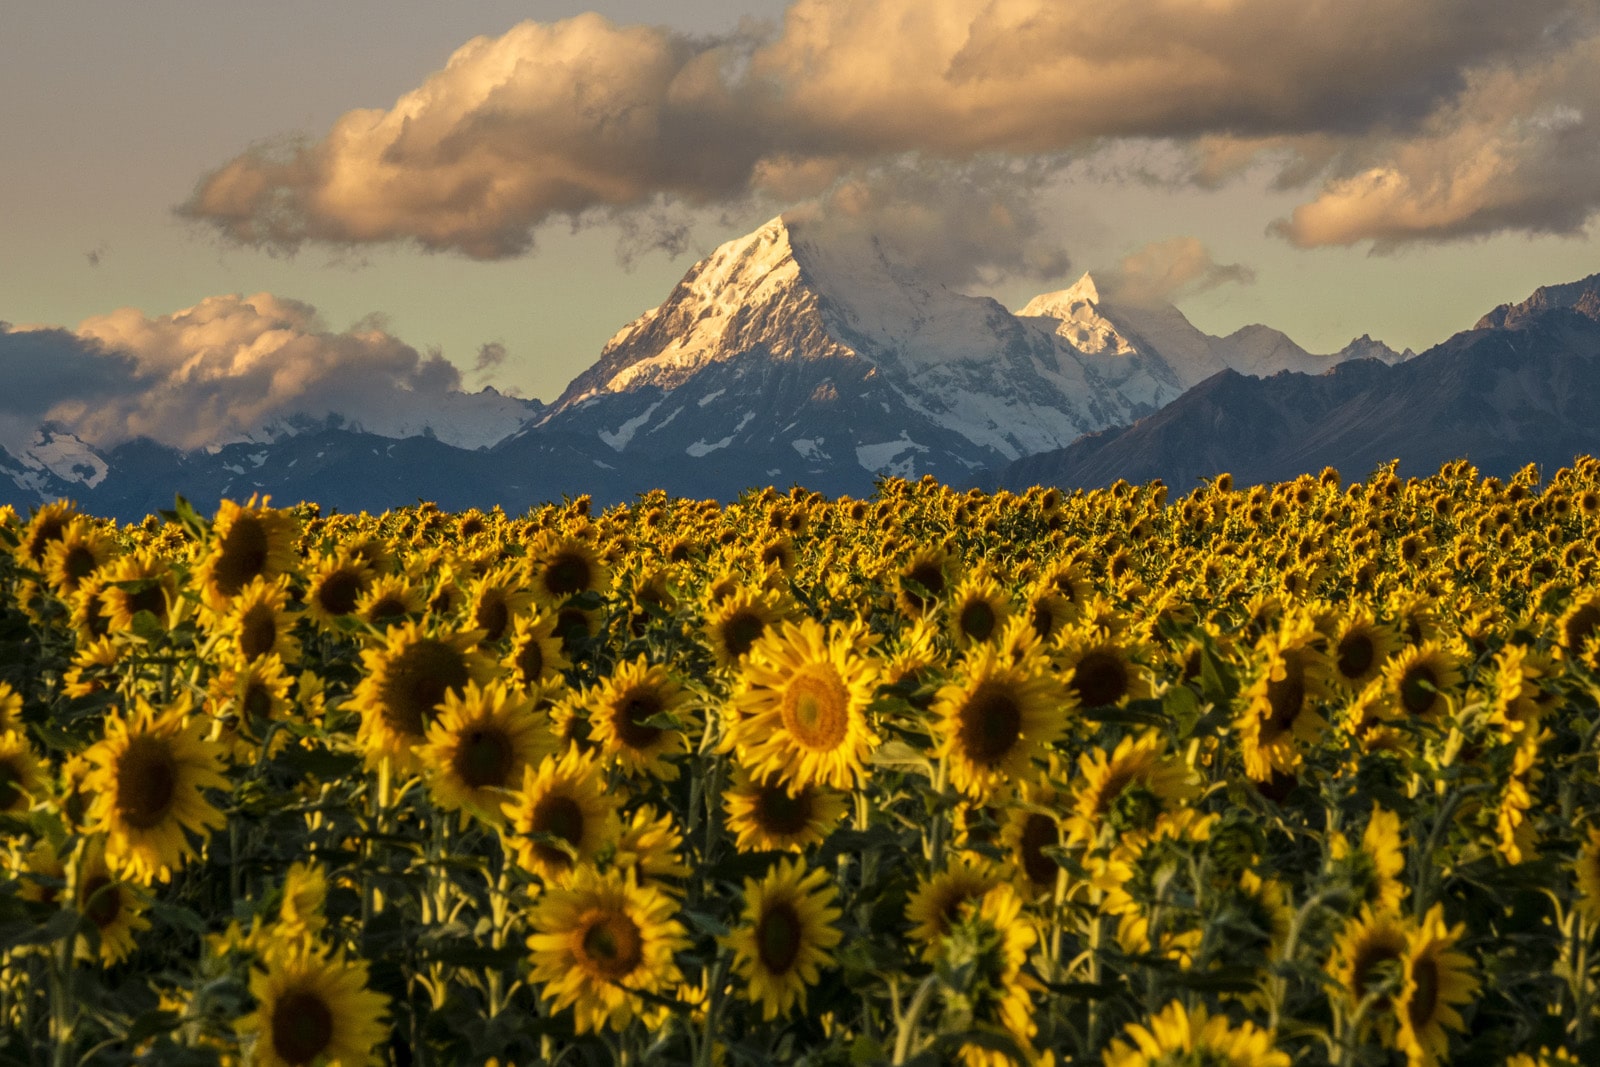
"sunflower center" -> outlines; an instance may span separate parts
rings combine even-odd
[[[116,921],[121,911],[121,892],[114,885],[109,875],[99,874],[87,880],[80,893],[82,913],[101,930],[107,929]]]
[[[514,765],[514,749],[510,739],[502,730],[491,727],[476,727],[466,731],[460,736],[452,765],[457,776],[470,788],[507,785]]]
[[[1565,645],[1569,650],[1578,650],[1585,640],[1592,636],[1600,626],[1600,607],[1586,605],[1572,614],[1565,624]]]
[[[379,622],[383,620],[397,618],[407,613],[407,605],[403,599],[392,594],[385,594],[372,602],[366,613],[368,620],[374,622]]]
[[[618,702],[614,715],[614,724],[618,737],[625,746],[636,749],[647,749],[660,738],[663,732],[661,728],[647,724],[649,719],[661,713],[665,707],[659,693],[650,688],[637,688],[627,691]]]
[[[62,561],[62,571],[65,579],[62,584],[64,589],[69,592],[75,590],[84,578],[94,572],[98,565],[95,555],[88,547],[75,544],[68,549]]]
[[[1437,1006],[1439,990],[1439,976],[1437,960],[1424,956],[1416,960],[1412,967],[1412,978],[1415,985],[1415,991],[1407,1006],[1408,1014],[1414,1029],[1420,1030],[1433,1021]]]
[[[149,829],[161,823],[172,807],[177,793],[179,769],[169,746],[159,739],[148,736],[139,736],[132,739],[117,765],[115,779],[115,805],[121,818],[136,829]]]
[[[1048,638],[1053,631],[1056,623],[1055,613],[1047,602],[1042,600],[1035,602],[1030,613],[1030,623],[1035,634],[1042,638]]]
[[[1037,886],[1054,885],[1057,878],[1057,865],[1051,857],[1043,852],[1043,848],[1057,846],[1060,842],[1058,826],[1054,820],[1040,813],[1029,813],[1022,827],[1019,844],[1023,869],[1030,882]]]
[[[582,840],[585,824],[585,817],[582,808],[573,798],[558,794],[551,794],[541,799],[536,805],[532,814],[530,830],[534,833],[546,833],[566,841],[576,849]],[[541,843],[535,845],[535,849],[545,862],[559,866],[569,865],[572,859],[564,850],[552,845]]]
[[[798,834],[807,827],[813,815],[813,797],[809,787],[803,788],[799,794],[791,794],[781,783],[760,786],[756,808],[759,823],[766,832],[784,836]]]
[[[591,968],[608,980],[620,980],[637,968],[642,961],[642,937],[637,924],[626,914],[608,913],[595,920],[584,933],[582,941],[583,950]]]
[[[777,975],[784,975],[792,968],[800,954],[803,943],[803,927],[800,915],[794,905],[787,901],[776,901],[767,906],[759,919],[755,933],[760,961],[768,972]]]
[[[213,571],[217,587],[224,595],[233,596],[252,580],[264,572],[269,554],[269,540],[266,528],[260,520],[248,515],[241,515],[232,523],[228,532],[222,539],[218,549],[219,555]]]
[[[1071,683],[1083,706],[1092,708],[1112,705],[1124,697],[1131,687],[1127,668],[1119,656],[1112,652],[1101,650],[1092,650],[1083,656],[1075,666]]]
[[[461,693],[470,677],[465,657],[449,645],[434,638],[424,638],[403,649],[390,663],[382,693],[384,700],[382,713],[385,721],[394,731],[411,739],[420,740],[448,692]]]
[[[936,599],[944,594],[945,584],[942,569],[936,562],[926,561],[917,563],[905,572],[904,578],[907,582],[914,583],[927,592],[927,598],[909,587],[903,587],[902,592],[907,602],[918,612],[926,608],[928,599]]]
[[[1370,635],[1359,632],[1353,632],[1345,636],[1340,642],[1337,649],[1337,668],[1342,676],[1348,679],[1360,678],[1369,670],[1376,656],[1376,649]]]
[[[516,665],[524,684],[530,684],[538,681],[544,675],[545,659],[540,642],[535,638],[529,638],[517,653]]]
[[[330,615],[337,616],[346,615],[354,611],[357,599],[364,590],[364,584],[358,574],[349,570],[338,570],[331,573],[318,585],[315,598],[320,608]]]
[[[1002,683],[987,680],[977,687],[961,709],[959,735],[963,748],[973,762],[986,765],[998,763],[1014,750],[1021,735],[1022,711],[1013,693]]]
[[[543,581],[547,590],[558,598],[573,595],[589,588],[591,569],[587,561],[580,554],[564,552],[557,554],[548,561],[543,572]]]
[[[849,694],[837,671],[827,664],[812,664],[798,671],[784,689],[781,705],[781,716],[784,726],[801,746],[812,751],[826,752],[835,750],[847,737],[849,722]]]
[[[278,999],[271,1017],[271,1038],[274,1050],[281,1059],[292,1065],[309,1064],[327,1049],[334,1037],[334,1017],[327,1003],[316,993],[306,990],[293,990]]]
[[[1402,702],[1407,711],[1415,715],[1423,715],[1431,710],[1437,699],[1437,676],[1427,664],[1417,664],[1405,672],[1399,685]]]
[[[255,721],[265,720],[269,717],[272,704],[272,697],[269,688],[258,681],[252,680],[248,685],[241,702],[249,718]]]
[[[17,801],[21,795],[20,784],[22,780],[21,770],[10,760],[0,760],[0,811],[8,811]]]
[[[1400,960],[1401,946],[1379,942],[1360,945],[1351,970],[1353,998],[1359,1003],[1371,990],[1375,970],[1383,964]],[[1374,1006],[1381,1010],[1387,1008],[1389,1000],[1384,997]]]
[[[962,607],[958,619],[959,626],[962,632],[975,641],[986,641],[994,632],[998,618],[992,606],[986,601],[980,599],[971,601]]]
[[[1264,733],[1273,736],[1289,731],[1302,710],[1305,702],[1305,671],[1297,656],[1291,654],[1285,658],[1285,676],[1280,680],[1268,680],[1267,699],[1270,709],[1270,713]]]
[[[741,659],[747,654],[765,630],[766,624],[759,614],[746,610],[735,611],[721,625],[721,639],[726,651],[732,659]]]
[[[167,605],[166,593],[160,585],[154,585],[127,595],[126,602],[130,616],[144,610],[159,618],[165,613]]]
[[[257,605],[247,611],[240,623],[239,642],[240,651],[246,660],[253,660],[269,654],[276,644],[278,631],[276,615],[271,606]]]
[[[498,641],[504,634],[510,622],[510,609],[502,596],[491,596],[480,602],[474,617],[476,627],[487,631],[483,641],[491,643]]]

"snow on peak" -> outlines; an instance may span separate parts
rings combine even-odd
[[[1100,304],[1101,300],[1097,285],[1090,273],[1086,272],[1074,285],[1066,289],[1039,295],[1030,300],[1017,314],[1026,317],[1044,317],[1065,320],[1081,315],[1084,311]]]

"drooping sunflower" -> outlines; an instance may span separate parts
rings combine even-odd
[[[940,955],[942,940],[961,916],[963,906],[978,903],[988,891],[1001,882],[1000,874],[990,866],[958,853],[942,870],[919,878],[917,886],[908,899],[905,911],[906,920],[912,924],[911,936],[921,947],[921,957],[930,964]]]
[[[141,697],[132,713],[111,715],[106,720],[104,738],[84,753],[94,770],[86,784],[94,798],[86,816],[92,828],[107,833],[106,859],[112,870],[141,883],[170,880],[171,873],[196,853],[186,834],[191,831],[205,837],[226,824],[226,819],[202,794],[201,789],[231,790],[231,784],[222,774],[223,746],[203,739],[209,724],[191,715],[190,699],[185,695],[168,708],[156,710]]]
[[[952,565],[949,554],[941,549],[929,549],[914,554],[899,570],[895,577],[896,600],[903,613],[910,618],[919,618],[932,608],[933,604],[948,596]]]
[[[1114,1040],[1103,1054],[1104,1067],[1159,1067],[1174,1063],[1195,1063],[1218,1067],[1290,1067],[1290,1056],[1276,1047],[1273,1033],[1245,1020],[1235,1029],[1226,1015],[1212,1015],[1202,1006],[1190,1013],[1180,1001],[1174,1001],[1147,1022],[1130,1024],[1121,1039]]]
[[[267,507],[268,500],[253,497],[243,507],[230,500],[222,501],[212,526],[209,546],[195,575],[205,603],[214,610],[224,611],[228,601],[258,577],[270,581],[293,569],[299,528],[298,520],[292,511]]]
[[[607,791],[603,775],[594,758],[570,747],[560,758],[546,756],[537,767],[526,767],[520,789],[502,805],[507,820],[501,831],[503,843],[519,866],[550,883],[562,883],[576,870],[592,864],[599,851],[616,841],[620,826],[615,800]]]
[[[1137,737],[1124,737],[1110,754],[1098,749],[1078,756],[1079,774],[1071,813],[1064,822],[1070,843],[1094,846],[1108,830],[1116,842],[1132,848],[1149,839],[1162,818],[1182,805],[1199,790],[1190,767],[1180,759],[1168,753],[1166,736],[1152,730]]]
[[[583,540],[568,536],[546,535],[530,552],[528,579],[534,593],[541,603],[551,608],[558,607],[579,593],[604,591],[609,584],[609,571],[590,544]]]
[[[400,624],[387,632],[380,647],[362,651],[365,676],[354,691],[352,705],[362,714],[359,736],[370,765],[376,766],[385,756],[393,760],[396,768],[407,772],[419,769],[413,749],[426,741],[428,726],[435,720],[449,693],[463,694],[469,681],[486,682],[496,673],[492,662],[474,650],[476,633],[452,633],[426,628],[415,622]]]
[[[545,716],[535,712],[532,700],[514,692],[504,683],[496,679],[481,686],[470,680],[460,694],[448,690],[436,718],[426,727],[426,742],[417,749],[417,759],[425,769],[429,793],[441,808],[471,814],[496,826],[502,821],[505,798],[524,781],[525,770],[552,753],[556,743]]]
[[[815,784],[792,787],[778,777],[753,775],[741,767],[736,769],[733,783],[724,796],[728,830],[735,836],[735,848],[741,851],[798,851],[824,840],[840,823],[846,812],[845,796],[837,791]]]
[[[1456,1007],[1471,1002],[1479,986],[1470,957],[1454,950],[1465,933],[1464,923],[1447,928],[1440,903],[1434,905],[1410,934],[1402,961],[1402,986],[1394,1009],[1398,1024],[1394,1045],[1405,1053],[1409,1067],[1430,1067],[1445,1060],[1449,1045],[1446,1030],[1465,1031],[1466,1025]]]
[[[559,681],[562,672],[572,666],[556,633],[557,619],[555,615],[523,614],[514,621],[509,651],[500,664],[511,672],[512,679],[526,689]]]
[[[754,646],[740,673],[740,688],[731,704],[736,716],[728,725],[728,738],[751,773],[780,777],[793,788],[816,783],[849,790],[866,775],[865,756],[879,741],[866,715],[880,666],[865,651],[867,640],[857,624],[824,626],[807,617],[767,632]]]
[[[1360,848],[1353,848],[1344,834],[1336,832],[1330,835],[1330,856],[1335,862],[1346,865],[1359,897],[1358,903],[1365,904],[1381,912],[1397,912],[1408,889],[1400,878],[1405,864],[1401,823],[1398,814],[1381,808],[1375,808],[1363,833]]]
[[[1316,707],[1328,695],[1326,658],[1316,645],[1320,638],[1309,612],[1293,611],[1281,617],[1278,628],[1260,639],[1255,653],[1259,663],[1253,680],[1243,695],[1246,703],[1234,723],[1246,772],[1253,781],[1267,782],[1276,774],[1296,774],[1302,763],[1301,746],[1316,743],[1328,725]]]
[[[1333,633],[1329,657],[1331,661],[1330,679],[1352,691],[1358,691],[1380,675],[1389,658],[1401,647],[1401,640],[1392,627],[1377,621],[1366,606],[1353,607],[1339,622]]]
[[[638,992],[662,995],[682,981],[672,955],[689,944],[682,926],[674,916],[677,903],[658,887],[634,883],[615,870],[604,874],[580,868],[569,887],[549,889],[536,900],[529,921],[535,932],[527,939],[531,955],[530,978],[554,1012],[573,1007],[576,1033],[620,1030],[647,1009]]]
[[[830,951],[843,937],[834,924],[843,913],[833,905],[839,891],[822,868],[808,870],[804,861],[798,858],[778,862],[762,880],[745,879],[742,923],[721,941],[734,952],[733,970],[747,981],[741,992],[751,1003],[760,1005],[764,1020],[770,1021],[805,1003],[806,989],[819,981],[821,968],[834,964]]]
[[[1425,641],[1407,649],[1390,660],[1383,673],[1382,680],[1388,698],[1397,712],[1405,718],[1439,723],[1449,706],[1451,693],[1461,682],[1463,678],[1458,658],[1431,641]]]
[[[973,967],[975,974],[968,995],[972,1006],[972,1030],[998,1032],[1009,1037],[1030,1063],[1038,1056],[1030,1043],[1038,1029],[1033,1017],[1032,995],[1043,987],[1021,970],[1038,938],[1031,920],[1023,915],[1021,899],[1009,884],[1002,883],[989,888],[979,900],[960,905],[956,927],[941,946],[946,961]],[[972,1041],[961,1044],[959,1054],[964,1067],[1013,1067],[1014,1058],[987,1045]]]
[[[984,798],[1006,782],[1032,778],[1035,763],[1065,731],[1070,698],[1064,688],[1040,666],[1011,664],[993,645],[979,645],[964,659],[960,679],[939,689],[931,712],[937,718],[938,756],[945,761],[951,784],[971,797]]]
[[[241,1034],[254,1035],[251,1061],[266,1067],[310,1067],[313,1063],[354,1067],[372,1062],[372,1047],[388,1039],[390,1027],[384,1020],[388,998],[369,989],[367,963],[298,939],[269,948],[263,961],[266,968],[251,970],[250,990],[257,1002],[256,1010],[236,1023]]]
[[[620,664],[609,677],[586,696],[592,740],[600,746],[604,760],[618,764],[630,776],[645,775],[667,781],[676,780],[679,771],[672,758],[689,750],[686,732],[694,729],[689,694],[670,677],[664,667],[651,664],[642,656],[631,663]],[[660,716],[683,722],[683,729],[650,722]]]
[[[25,734],[17,730],[8,730],[0,734],[0,813],[15,813],[27,811],[32,801],[41,791],[46,782],[40,767],[38,757]]]
[[[1600,926],[1600,829],[1590,829],[1572,865],[1578,893],[1576,904],[1578,911],[1591,926]]]
[[[1576,596],[1556,622],[1556,636],[1558,646],[1565,658],[1581,660],[1586,646],[1592,638],[1600,634],[1600,593],[1590,593],[1586,595]]]
[[[658,813],[652,805],[643,805],[622,823],[611,865],[639,884],[652,884],[670,894],[677,895],[681,892],[678,883],[691,873],[681,858],[683,835],[670,812]]]
[[[142,916],[149,903],[136,888],[109,868],[104,856],[105,838],[96,835],[82,840],[68,866],[67,896],[80,914],[95,926],[99,939],[98,951],[91,949],[88,939],[79,938],[75,950],[76,958],[85,961],[97,958],[103,966],[114,965],[127,957],[135,947],[135,933],[151,928],[149,921]]]

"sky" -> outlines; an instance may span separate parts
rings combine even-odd
[[[483,386],[552,400],[622,325],[661,300],[696,258],[783,211],[818,214],[869,232],[942,282],[1016,307],[1091,270],[1108,290],[1129,300],[1172,300],[1211,333],[1265,321],[1313,351],[1335,351],[1360,333],[1421,350],[1535,288],[1600,272],[1600,0],[809,0],[702,3],[356,0],[240,5],[181,0],[63,0],[7,6],[0,27],[0,316],[1,434],[46,416],[84,427],[106,443],[139,432],[190,444],[322,394],[385,396]]]

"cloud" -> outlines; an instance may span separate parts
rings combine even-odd
[[[1168,303],[1231,283],[1250,284],[1256,280],[1254,270],[1242,264],[1218,264],[1201,241],[1191,236],[1182,236],[1149,244],[1124,257],[1117,267],[1098,276],[1097,283],[1108,301],[1150,307]]]
[[[481,437],[514,430],[529,413],[517,402],[482,394],[463,394],[461,372],[438,352],[421,353],[367,319],[344,331],[329,330],[312,305],[266,294],[214,296],[172,314],[152,317],[130,307],[85,320],[77,330],[0,328],[0,374],[8,384],[0,394],[0,444],[21,444],[41,422],[56,422],[95,445],[108,447],[141,435],[177,448],[190,449],[242,439],[297,416],[321,421],[332,414],[372,432],[403,436],[436,426],[442,439],[475,447]],[[486,370],[506,358],[503,345],[484,345],[476,369]],[[458,423],[470,428],[472,440],[455,441],[449,434]]]
[[[1128,141],[1164,140],[1193,147],[1199,162],[1181,181],[1219,181],[1267,149],[1281,156],[1280,182],[1326,186],[1281,232],[1299,244],[1338,242],[1353,234],[1393,241],[1567,225],[1596,206],[1570,176],[1588,162],[1575,134],[1527,132],[1563,120],[1562,100],[1586,117],[1597,103],[1588,85],[1597,25],[1594,0],[1116,0],[1089,5],[1039,0],[794,0],[780,25],[700,38],[657,27],[620,26],[592,13],[555,23],[524,22],[498,37],[470,40],[437,72],[388,108],[348,111],[322,136],[264,142],[204,176],[180,211],[241,242],[286,250],[310,240],[346,244],[401,241],[486,259],[526,254],[549,219],[624,221],[624,249],[682,248],[685,230],[671,209],[816,198],[840,207],[862,182],[906,185],[899,160],[960,168],[988,161],[1053,167]],[[1465,153],[1481,170],[1456,181],[1444,168],[1452,153]],[[1508,164],[1493,157],[1531,143],[1535,160]],[[1515,85],[1509,102],[1492,91],[1509,78]]]
[[[501,366],[506,360],[509,354],[506,346],[500,342],[489,342],[480,346],[474,365],[474,372],[484,374]]]

